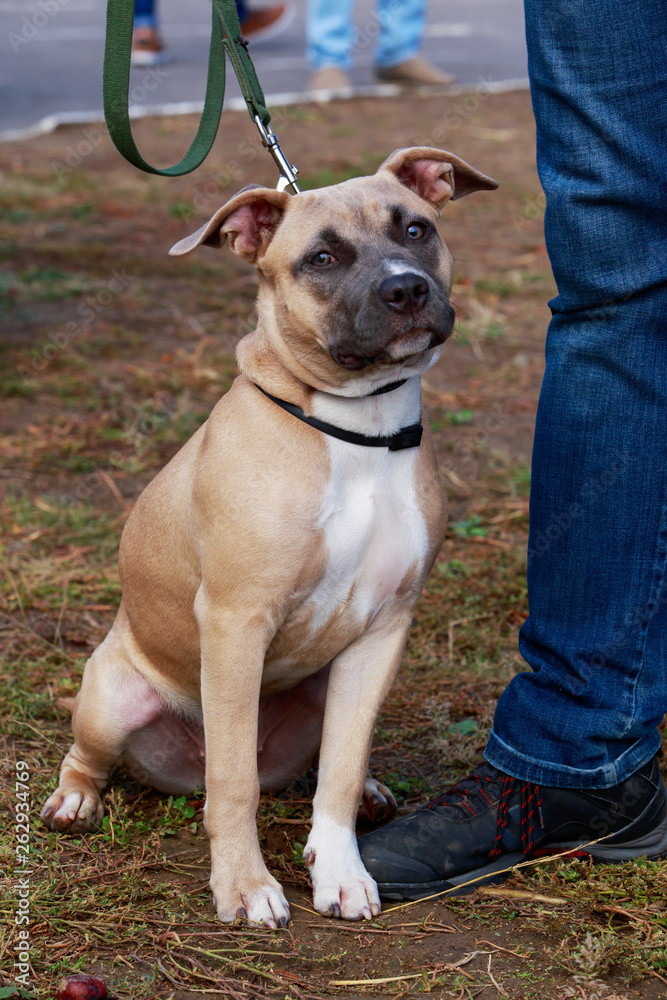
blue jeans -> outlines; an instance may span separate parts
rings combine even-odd
[[[157,17],[155,9],[155,0],[135,0],[134,19],[134,28],[153,27],[157,27]]]
[[[525,0],[531,90],[537,126],[538,169],[547,199],[544,231],[559,294],[553,301],[533,453],[528,560],[529,616],[520,633],[520,651],[533,671],[517,675],[500,698],[485,756],[493,765],[516,777],[539,784],[566,787],[609,787],[627,778],[653,756],[661,743],[657,728],[667,708],[667,89],[667,13],[663,0],[639,0],[629,6],[616,0]]]
[[[155,0],[135,0],[134,28],[149,27],[157,27],[157,17],[155,9]],[[239,19],[243,20],[247,13],[243,0],[237,0],[236,6]]]
[[[354,0],[309,0],[307,11],[307,56],[312,66],[317,69],[334,65],[346,70],[350,68],[353,54],[360,52],[377,39],[375,63],[378,67],[389,67],[410,59],[419,51],[424,33],[426,0],[377,0],[375,16],[357,28],[353,19]]]

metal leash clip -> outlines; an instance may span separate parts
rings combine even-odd
[[[262,145],[268,150],[279,170],[280,176],[276,187],[278,191],[289,190],[292,194],[301,193],[296,181],[296,175],[300,172],[295,165],[290,165],[281,148],[277,136],[270,125],[264,126],[260,116],[256,115],[254,120],[260,134]]]

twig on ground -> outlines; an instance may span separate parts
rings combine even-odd
[[[533,893],[523,890],[516,890],[509,888],[482,886],[477,890],[481,895],[495,897],[530,901],[556,905],[563,905],[567,904],[568,900],[560,897],[551,897]]]
[[[492,955],[488,955],[488,961],[487,974],[500,995],[507,998],[509,995],[504,988],[500,985],[492,974],[491,969]]]
[[[525,960],[528,956],[512,950],[503,947],[493,942],[483,939],[481,939],[475,943],[478,945],[485,944],[491,947],[496,950],[504,952]]]

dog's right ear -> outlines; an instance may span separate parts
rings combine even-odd
[[[250,184],[218,210],[211,219],[194,233],[178,242],[169,251],[170,256],[187,254],[201,244],[221,248],[228,237],[231,251],[253,264],[264,253],[282,219],[288,203],[292,196],[285,192]]]
[[[404,185],[440,210],[450,199],[454,200],[479,190],[495,190],[498,186],[498,182],[483,174],[461,159],[448,151],[430,147],[413,147],[395,150],[378,168],[378,172],[389,171]]]

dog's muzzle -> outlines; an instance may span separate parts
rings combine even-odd
[[[407,308],[403,314],[404,322],[397,327],[397,323],[387,324],[373,343],[364,342],[361,338],[357,341],[350,339],[332,348],[331,355],[336,363],[347,370],[360,370],[377,363],[401,361],[439,346],[447,340],[453,331],[455,312],[452,306],[446,301],[438,311],[440,315],[429,317],[411,314]]]
[[[413,316],[425,307],[429,299],[430,293],[429,285],[426,279],[422,276],[412,272],[405,273],[391,276],[383,281],[379,289],[380,298],[393,312],[401,314],[412,314]]]

